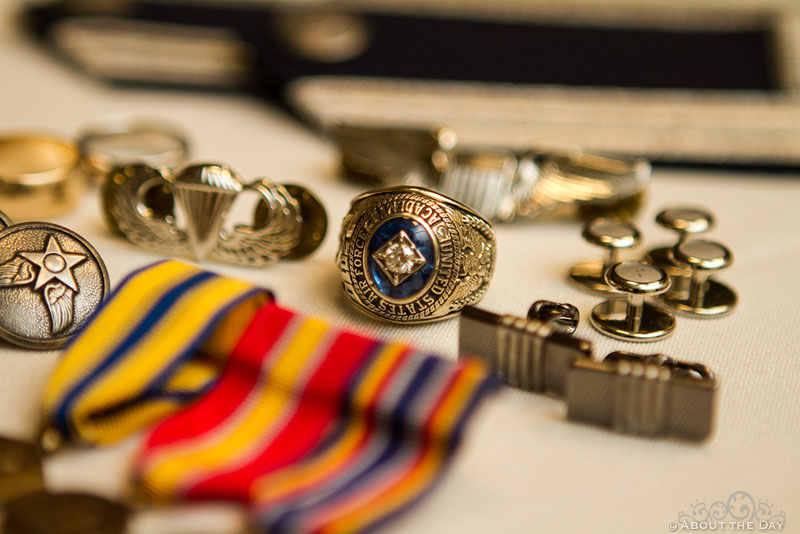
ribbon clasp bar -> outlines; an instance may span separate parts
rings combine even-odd
[[[569,419],[594,423],[609,427],[619,432],[653,436],[672,436],[693,440],[702,440],[709,436],[713,427],[715,398],[718,384],[713,372],[707,367],[697,363],[678,361],[663,355],[642,355],[615,351],[599,362],[587,357],[578,358],[573,362],[567,375],[566,398]]]

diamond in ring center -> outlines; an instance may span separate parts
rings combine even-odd
[[[373,258],[390,280],[393,286],[397,286],[425,265],[426,261],[406,232],[402,230],[389,240],[379,249],[372,254]]]

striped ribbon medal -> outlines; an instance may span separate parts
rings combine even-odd
[[[320,320],[303,317],[269,301],[254,314],[240,298],[230,313],[248,317],[243,324],[228,317],[193,340],[208,359],[226,358],[218,378],[193,381],[189,389],[200,399],[181,410],[147,408],[147,421],[172,413],[150,432],[136,462],[135,475],[140,494],[154,501],[220,499],[250,502],[253,526],[271,533],[364,532],[408,506],[432,485],[452,457],[469,414],[494,383],[475,361],[459,364],[415,351],[406,345],[381,342],[328,326]],[[116,428],[131,430],[146,422],[137,412],[174,391],[163,387],[154,398],[144,394],[117,399],[126,409],[114,409]],[[84,400],[69,407],[54,402],[52,413],[62,413],[66,428],[87,428],[85,413],[92,413],[92,403]],[[195,359],[176,354],[172,359],[160,356],[159,361],[176,376]],[[116,294],[95,322],[116,306]],[[86,431],[76,434],[89,441]],[[92,378],[85,387],[93,389]],[[102,434],[93,428],[94,438]]]
[[[44,417],[47,428],[45,440],[62,439],[79,443],[106,444],[120,440],[176,411],[208,389],[218,377],[220,369],[242,332],[260,307],[271,300],[270,293],[244,282],[216,275],[179,262],[166,261],[132,273],[118,287],[91,320],[75,335],[49,380],[44,397]]]

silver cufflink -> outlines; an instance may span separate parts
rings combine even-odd
[[[580,288],[601,293],[612,293],[613,297],[595,306],[590,316],[592,326],[605,335],[629,341],[652,341],[666,337],[674,331],[676,322],[674,312],[654,301],[647,302],[645,298],[661,296],[662,301],[681,314],[699,317],[711,317],[725,314],[735,308],[738,299],[734,290],[709,275],[726,268],[732,263],[732,255],[726,247],[716,242],[688,238],[709,230],[715,223],[713,215],[704,209],[687,207],[662,210],[656,217],[657,223],[678,233],[678,241],[673,247],[660,247],[650,250],[641,262],[618,262],[618,250],[635,246],[640,238],[639,231],[631,223],[607,218],[600,218],[588,222],[583,229],[582,236],[591,243],[608,249],[604,261],[591,261],[578,264],[570,270],[569,280]]]
[[[567,374],[566,395],[568,419],[602,425],[619,432],[651,436],[671,436],[692,440],[703,440],[709,436],[713,428],[716,392],[718,384],[712,371],[705,366],[695,363],[677,361],[660,354],[646,356],[616,351],[600,362],[587,357],[576,358]]]
[[[580,289],[602,293],[612,293],[617,291],[609,285],[605,277],[606,271],[613,265],[618,262],[619,250],[636,246],[640,239],[640,232],[634,225],[620,220],[605,218],[598,218],[588,222],[583,228],[582,235],[587,242],[606,249],[606,255],[603,260],[587,261],[578,264],[571,268],[568,280]]]
[[[687,241],[692,237],[709,231],[715,224],[715,218],[710,212],[702,208],[692,207],[677,207],[663,210],[656,215],[655,220],[659,225],[678,234],[678,238],[675,244],[678,245]],[[667,272],[672,280],[671,291],[679,291],[687,289],[691,272],[684,267],[674,264],[670,257],[670,251],[674,245],[655,247],[644,256],[644,261],[656,264]]]
[[[692,207],[679,207],[663,210],[656,215],[656,222],[663,227],[678,232],[678,241],[672,247],[659,247],[651,250],[644,256],[644,261],[658,266],[668,273],[671,279],[671,287],[663,297],[664,302],[681,314],[698,317],[712,317],[726,314],[735,308],[738,299],[736,294],[730,287],[709,276],[728,267],[733,261],[731,252],[722,244],[707,240],[690,238],[706,232],[715,225],[715,218],[710,212],[702,208]]]
[[[531,391],[563,395],[566,374],[571,362],[579,356],[588,356],[592,353],[590,343],[567,334],[568,327],[562,329],[559,324],[577,322],[577,317],[562,313],[555,316],[549,311],[544,311],[540,317],[524,318],[508,315],[500,315],[467,305],[461,312],[459,327],[459,354],[465,357],[475,357],[481,360],[500,378],[513,386]],[[550,310],[564,305],[552,305],[533,310],[535,315],[543,308]]]
[[[594,307],[590,316],[590,323],[600,332],[614,338],[640,342],[653,341],[666,337],[674,331],[676,322],[674,315],[670,310],[659,304],[646,301],[646,297],[653,297],[666,292],[670,287],[670,279],[666,272],[658,266],[641,262],[626,261],[614,264],[604,273],[608,286],[625,296],[610,298]]]
[[[564,398],[568,404],[567,419],[607,426],[619,432],[653,436],[673,436],[685,439],[702,440],[710,435],[713,426],[717,381],[710,369],[700,364],[674,360],[663,355],[640,355],[623,352],[612,353],[601,361],[593,359],[591,343],[567,334],[579,320],[573,305],[539,301],[532,306],[528,318],[497,314],[469,306],[462,310],[459,328],[459,357],[480,359],[502,380],[510,385],[534,392],[545,393]]]
[[[733,257],[730,251],[720,243],[703,240],[692,240],[676,244],[670,251],[669,256],[674,264],[689,270],[691,274],[688,288],[682,291],[671,291],[665,295],[664,301],[680,313],[691,316],[708,317],[723,315],[733,310],[737,303],[737,295],[731,288],[711,276],[712,273],[721,271],[731,265]]]

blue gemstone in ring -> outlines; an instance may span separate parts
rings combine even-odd
[[[428,283],[433,273],[435,265],[434,241],[424,226],[415,220],[404,218],[393,218],[381,224],[374,233],[368,244],[367,251],[368,274],[380,293],[391,299],[402,300],[419,293]]]

